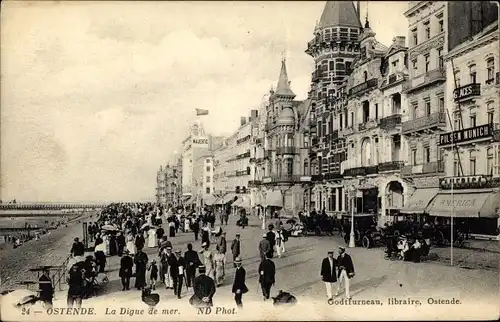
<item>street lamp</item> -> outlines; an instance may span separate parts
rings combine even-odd
[[[355,239],[354,220],[354,208],[355,202],[356,190],[353,186],[352,188],[351,209],[351,229],[350,233],[349,246],[350,248],[354,248],[355,246]]]

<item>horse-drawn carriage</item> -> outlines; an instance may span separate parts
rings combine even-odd
[[[365,248],[370,248],[384,243],[384,235],[382,231],[377,227],[377,216],[373,214],[354,214],[354,234],[355,244],[358,246],[362,246]],[[341,221],[341,231],[345,242],[348,244],[350,239],[350,235],[352,222],[352,215],[348,214],[343,214]]]
[[[320,214],[312,216],[304,216],[303,214],[299,214],[299,219],[301,223],[303,228],[302,235],[306,235],[309,233],[313,233],[318,236],[320,236],[324,233],[328,235],[333,235],[335,228],[335,219],[332,217],[325,214]]]

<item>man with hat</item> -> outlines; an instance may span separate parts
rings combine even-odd
[[[345,293],[347,298],[349,299],[351,298],[350,293],[350,279],[354,277],[355,273],[352,259],[349,255],[345,253],[345,248],[339,245],[339,255],[337,259],[337,264],[339,268],[338,275],[338,287],[335,296],[337,296],[340,291],[341,285],[343,280],[345,287]]]
[[[321,272],[322,280],[325,284],[328,301],[333,300],[332,291],[333,284],[337,281],[336,259],[333,256],[333,251],[328,251],[327,257],[323,259],[321,267]]]
[[[84,244],[81,241],[80,242],[78,237],[76,237],[75,239],[74,237],[74,242],[70,251],[70,252],[74,257],[79,256],[83,256],[85,252],[85,248]]]
[[[213,303],[212,299],[216,291],[216,288],[214,280],[208,276],[205,275],[206,271],[205,266],[200,266],[198,269],[200,275],[196,277],[194,283],[194,293],[192,297],[191,297],[189,301],[192,306],[199,307],[212,307]]]
[[[175,271],[172,271],[173,280],[174,292],[174,296],[175,294],[179,300],[181,297],[182,288],[183,284],[183,281],[185,277],[184,270],[185,272],[185,267],[184,258],[182,258],[181,254],[181,250],[176,250],[175,253],[176,263],[176,267]]]
[[[161,256],[160,262],[161,260],[162,271],[164,275],[164,283],[167,290],[171,288],[175,290],[174,285],[174,277],[176,276],[177,264],[177,260],[172,252],[172,247],[169,245],[165,247],[165,248]]]
[[[270,299],[270,293],[272,285],[274,285],[275,281],[275,275],[276,271],[274,262],[270,258],[270,253],[265,253],[265,260],[260,263],[258,271],[259,273],[259,283],[261,284],[261,288],[263,293],[264,300]]]
[[[266,254],[270,254],[271,249],[271,245],[268,239],[266,238],[268,237],[267,233],[265,233],[263,234],[263,238],[260,242],[259,245],[259,251],[262,262],[263,261],[266,259]]]
[[[226,236],[226,232],[222,232],[222,233],[219,239],[217,244],[219,247],[219,251],[224,254],[226,254],[227,248]]]
[[[248,292],[248,289],[245,283],[246,277],[246,272],[244,268],[242,266],[242,261],[240,257],[236,257],[234,261],[236,268],[234,280],[232,288],[232,293],[236,294],[235,295],[234,299],[238,307],[241,308],[243,307],[242,300],[242,296],[243,294]]]
[[[121,279],[122,287],[122,291],[129,290],[130,288],[130,279],[132,275],[132,273],[134,262],[132,258],[129,254],[130,253],[128,249],[124,249],[124,256],[121,258],[120,263],[119,276]]]
[[[53,304],[54,289],[50,277],[50,272],[48,267],[44,267],[43,272],[39,279],[39,287],[40,291],[39,296],[40,299],[44,304],[45,309],[52,308]]]
[[[235,262],[236,258],[239,257],[239,256],[241,252],[241,246],[240,235],[238,232],[235,236],[235,238],[232,242],[231,246],[231,250],[233,255],[233,266],[235,267],[237,266]]]
[[[200,260],[197,252],[193,250],[193,247],[191,243],[188,243],[187,246],[188,250],[184,253],[185,267],[186,285],[189,289],[194,283],[195,276],[196,274],[196,270],[199,265],[201,265],[201,261]]]

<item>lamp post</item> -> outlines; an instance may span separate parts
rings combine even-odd
[[[265,190],[262,191],[262,195],[264,198],[264,206],[262,220],[262,230],[266,230],[266,221],[267,203],[267,194]]]
[[[354,187],[352,187],[351,208],[351,229],[350,233],[349,246],[350,248],[354,248],[355,246],[355,239],[354,220],[354,211],[355,199],[356,191]]]

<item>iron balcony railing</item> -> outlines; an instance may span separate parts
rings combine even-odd
[[[402,116],[399,114],[393,114],[395,115],[388,116],[381,119],[379,123],[379,127],[384,130],[390,130],[395,129],[399,126],[401,126],[402,120]]]
[[[373,165],[375,166],[368,166],[349,168],[344,170],[343,176],[346,177],[364,176],[376,174],[379,172],[378,165]]]
[[[299,175],[274,175],[263,178],[263,182],[268,184],[271,183],[291,183],[300,182],[301,180],[301,176]]]
[[[404,166],[401,170],[401,177],[409,177],[417,175],[430,175],[435,174],[444,173],[444,162],[440,160],[441,161],[435,161],[417,165],[410,165]]]
[[[350,89],[349,90],[349,96],[361,95],[362,94],[378,86],[378,80],[377,78],[373,78],[368,80],[367,81],[355,86]]]
[[[262,182],[259,180],[250,180],[248,183],[248,187],[250,187],[251,188],[260,186]]]
[[[410,79],[403,83],[403,92],[407,93],[412,92],[419,89],[437,82],[446,80],[446,72],[444,68],[438,68],[433,70],[432,70],[411,79]]]
[[[402,134],[405,134],[413,132],[442,126],[446,126],[446,116],[445,112],[438,112],[425,116],[412,120],[407,121],[402,123]]]
[[[400,171],[403,166],[404,166],[404,162],[402,161],[391,161],[387,162],[379,163],[378,168],[380,173],[381,172],[396,171]]]
[[[298,153],[298,149],[296,147],[292,146],[290,147],[277,147],[276,152],[277,155],[293,155]]]

